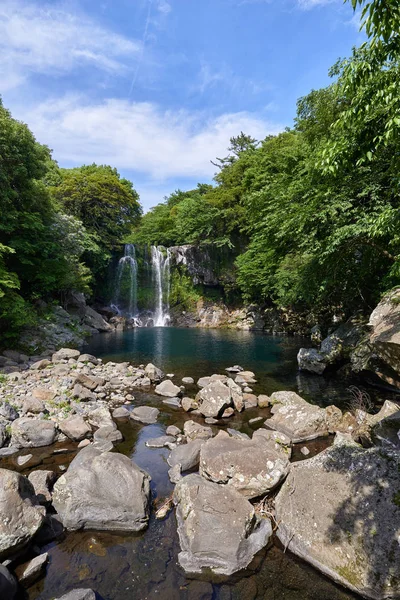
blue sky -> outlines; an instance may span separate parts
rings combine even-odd
[[[225,155],[230,137],[243,131],[259,139],[291,125],[294,118],[297,98],[329,83],[328,70],[337,58],[349,55],[352,47],[362,40],[350,5],[338,0],[63,0],[0,0],[0,92],[4,104],[16,118],[28,123],[40,142],[48,144],[60,165],[67,167],[94,162],[111,164],[132,181],[139,192],[145,210],[161,201],[163,197],[178,188],[191,189],[199,181],[211,181],[215,169],[209,160]]]

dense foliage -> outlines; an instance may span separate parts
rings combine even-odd
[[[133,239],[166,244],[199,243],[233,247],[236,252],[237,284],[246,300],[321,309],[332,313],[338,310],[348,314],[359,308],[369,311],[383,291],[400,282],[399,192],[400,118],[399,73],[400,39],[400,11],[398,3],[376,0],[365,5],[362,18],[369,40],[353,52],[350,59],[339,62],[330,70],[335,82],[327,88],[315,91],[298,101],[296,120],[293,127],[276,136],[269,136],[259,144],[242,133],[231,141],[229,156],[214,163],[219,168],[213,187],[204,187],[188,192],[177,191],[146,216]],[[360,0],[352,0],[353,8],[365,3]]]
[[[138,197],[130,182],[119,178],[118,173],[110,167],[99,167],[95,165],[68,170],[60,170],[51,158],[48,148],[38,143],[26,125],[15,120],[0,102],[0,333],[3,340],[11,339],[21,326],[34,323],[36,316],[36,301],[40,299],[61,301],[71,289],[89,294],[95,282],[93,266],[109,258],[109,251],[119,246],[123,236],[127,234],[140,215]]]

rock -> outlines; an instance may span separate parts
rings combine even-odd
[[[179,387],[174,384],[171,380],[166,380],[156,386],[155,388],[155,392],[160,395],[163,396],[173,398],[181,395],[181,391]]]
[[[167,436],[173,436],[175,437],[181,434],[181,431],[177,426],[173,425],[172,425],[167,427],[166,432]]]
[[[81,401],[87,401],[96,400],[96,394],[84,386],[80,384],[75,384],[73,390],[73,396]]]
[[[248,435],[237,430],[231,428],[227,428],[226,433],[232,437],[237,438],[245,439],[249,440],[250,438]]]
[[[192,474],[177,482],[174,495],[181,551],[178,556],[179,563],[186,572],[194,573],[199,572],[204,568],[210,568],[213,573],[229,575],[248,566],[255,554],[267,544],[272,532],[269,520],[260,520],[256,517],[253,506],[232,488],[211,483],[198,475]]]
[[[114,419],[125,418],[129,418],[130,414],[130,412],[127,408],[123,407],[119,407],[113,410],[112,416]]]
[[[278,535],[284,546],[336,581],[364,597],[377,600],[400,597],[400,547],[398,542],[400,534],[400,515],[399,500],[400,478],[398,455],[385,453],[381,448],[363,449],[352,442],[333,446],[310,459],[292,464],[290,472],[275,501],[276,519],[279,524]]]
[[[176,448],[172,450],[167,460],[168,464],[172,467],[180,465],[182,471],[186,471],[194,468],[198,466],[200,458],[200,450],[205,441],[206,440],[198,439],[191,442],[177,446]]]
[[[254,498],[273,490],[287,474],[289,469],[289,462],[288,458],[275,450],[274,443],[259,439],[255,441],[237,437],[231,437],[226,434],[221,437],[221,431],[216,437],[206,442],[202,447],[200,453],[200,475],[216,483],[225,484],[236,489],[239,493],[247,498]]]
[[[176,484],[181,478],[182,480],[181,470],[181,466],[180,464],[176,464],[176,465],[168,470],[168,475],[171,482],[171,483]]]
[[[209,385],[211,378],[212,377],[202,377],[197,381],[197,385],[199,388],[203,388]]]
[[[91,434],[91,428],[81,416],[76,415],[60,421],[58,425],[61,432],[65,434],[68,438],[74,441],[80,441],[87,437]]]
[[[228,418],[232,417],[235,413],[234,409],[231,407],[229,407],[222,413],[221,418],[225,419]]]
[[[92,589],[84,589],[80,588],[63,595],[63,596],[56,599],[57,600],[96,600],[96,596]]]
[[[13,406],[10,405],[9,402],[5,401],[0,403],[0,416],[9,421],[13,421],[18,418],[19,414],[18,413]]]
[[[11,426],[12,439],[11,440],[11,445],[21,448],[33,448],[51,445],[55,441],[56,433],[55,425],[52,421],[35,419],[25,417],[14,420]]]
[[[258,401],[257,396],[251,393],[244,393],[243,396],[245,407],[246,409],[253,408],[257,407],[258,403]]]
[[[91,444],[90,440],[86,439],[85,439],[81,441],[80,441],[78,445],[79,450],[80,449],[85,447]]]
[[[94,356],[90,354],[82,354],[77,358],[78,362],[85,363],[90,363],[96,366],[97,365],[98,365],[100,361]]]
[[[212,417],[208,417],[203,421],[208,425],[214,425],[218,424],[218,419],[216,419]]]
[[[194,420],[189,420],[184,423],[184,434],[189,441],[192,441],[196,439],[200,439],[207,440],[213,436],[212,430],[210,427],[206,427],[193,421]]]
[[[16,596],[17,590],[17,583],[15,578],[8,570],[6,566],[0,565],[0,598],[7,600],[14,600]]]
[[[188,397],[184,397],[181,401],[181,406],[185,412],[189,412],[189,411],[198,409],[199,404],[195,400]]]
[[[95,442],[99,442],[108,441],[113,443],[117,443],[123,441],[123,436],[121,432],[117,429],[115,425],[114,426],[110,425],[105,425],[96,430],[94,434],[93,438]]]
[[[21,565],[17,567],[16,572],[17,577],[20,584],[27,588],[29,587],[43,575],[45,570],[46,565],[48,561],[48,553],[46,552]]]
[[[130,413],[130,418],[136,421],[146,424],[152,424],[156,423],[160,411],[156,408],[147,406],[140,406],[134,408]]]
[[[253,433],[252,440],[254,442],[258,442],[262,444],[267,443],[272,446],[277,453],[284,459],[290,459],[291,455],[291,446],[292,444],[290,438],[279,432],[263,428],[259,428]]]
[[[93,329],[100,331],[110,331],[114,328],[110,324],[106,322],[102,316],[89,306],[85,306],[83,318],[83,323]]]
[[[34,398],[43,402],[49,402],[53,400],[56,396],[57,395],[55,391],[44,387],[38,387],[34,389],[33,388],[32,394]]]
[[[267,408],[270,404],[270,397],[262,394],[258,396],[258,401],[257,401],[259,408]]]
[[[256,417],[252,419],[249,419],[248,424],[252,426],[259,424],[262,420],[263,422],[263,417]]]
[[[327,365],[326,360],[326,356],[316,349],[314,348],[300,348],[297,357],[298,366],[301,371],[306,371],[320,375],[325,371]]]
[[[163,379],[164,375],[163,371],[151,363],[149,363],[145,368],[145,373],[152,383],[161,381]]]
[[[236,366],[226,368],[225,370],[231,373],[238,373],[245,370],[240,366],[238,365],[234,365]]]
[[[293,443],[303,442],[328,435],[328,428],[325,416],[325,410],[309,403],[293,392],[274,392],[271,397],[273,416],[265,422],[265,426],[283,433],[289,437]]]
[[[5,423],[0,422],[0,449],[6,443],[8,436],[8,435]]]
[[[310,454],[310,450],[306,447],[302,447],[300,450],[300,451],[304,456],[308,456]]]
[[[47,514],[40,529],[33,539],[33,543],[38,546],[41,547],[53,541],[58,539],[63,536],[64,530],[63,526],[58,517],[58,515]]]
[[[333,405],[331,405],[325,408],[325,419],[329,433],[333,433],[337,431],[341,423],[343,418],[343,414],[341,410],[337,407]]]
[[[45,411],[45,405],[43,401],[39,399],[32,396],[27,396],[24,401],[22,407],[23,414],[24,413],[31,413],[38,414]]]
[[[19,448],[17,448],[13,446],[7,446],[9,447],[1,448],[0,451],[0,457],[4,457],[11,456],[19,451]]]
[[[44,509],[38,505],[33,486],[27,478],[15,472],[5,469],[0,469],[0,499],[1,513],[2,517],[0,521],[0,560],[14,554],[28,544],[39,529],[44,519]]]
[[[30,473],[28,477],[29,481],[32,483],[38,501],[41,505],[48,506],[51,502],[51,494],[52,488],[56,478],[56,472],[49,470],[37,470]]]
[[[21,359],[21,355],[19,352],[12,350],[6,350],[1,354],[7,358],[16,363],[20,363],[25,362]]]
[[[175,437],[166,435],[165,436],[161,436],[156,438],[152,438],[146,441],[145,445],[150,448],[158,448],[169,447],[170,443],[171,444],[177,443]]]
[[[79,452],[70,465],[66,473],[59,478],[54,487],[53,494],[53,504],[61,518],[64,525],[68,530],[88,529],[118,531],[139,531],[147,527],[149,517],[150,479],[149,475],[140,469],[127,457],[117,453],[102,452],[91,445]]]
[[[43,360],[38,360],[30,365],[30,369],[35,370],[42,370],[49,366],[49,365],[53,363],[47,359],[41,359]]]
[[[232,405],[232,397],[230,388],[220,381],[216,380],[211,382],[197,393],[196,400],[199,404],[199,409],[201,414],[206,417],[220,418],[225,409]]]
[[[173,408],[181,408],[181,402],[179,398],[175,397],[173,398],[169,398],[165,399],[161,402],[164,402],[162,403]]]
[[[96,408],[91,410],[87,413],[87,417],[89,424],[96,428],[98,428],[107,425],[114,425],[109,409],[105,406],[99,406]]]
[[[80,356],[80,352],[78,350],[67,348],[62,348],[52,355],[52,361],[53,363],[58,362],[63,360],[76,359]]]
[[[83,373],[77,375],[75,380],[75,384],[77,384],[92,391],[93,391],[99,386],[104,385],[104,379],[99,377],[89,376]],[[75,392],[75,387],[74,390]]]
[[[241,412],[245,407],[245,403],[242,388],[231,379],[229,377],[226,383],[227,387],[231,390],[231,394],[232,400],[234,407],[237,412]]]
[[[191,377],[183,377],[182,379],[182,383],[185,385],[190,385],[194,384],[194,379]]]

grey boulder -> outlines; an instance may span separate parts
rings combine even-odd
[[[31,472],[28,477],[29,481],[32,483],[37,499],[39,503],[45,506],[51,504],[51,496],[52,488],[56,478],[56,472],[49,470],[40,470],[40,469]]]
[[[175,488],[174,497],[181,550],[178,556],[179,563],[185,571],[195,573],[207,568],[218,574],[230,575],[248,566],[255,554],[267,544],[272,532],[269,520],[261,520],[256,517],[253,506],[232,488],[211,483],[198,475],[192,474],[178,481]]]
[[[179,446],[172,450],[167,460],[168,464],[172,467],[180,465],[183,472],[197,467],[199,463],[201,446],[204,444],[205,440],[195,440],[193,441]]]
[[[146,424],[152,424],[156,423],[159,413],[159,409],[147,406],[140,406],[133,409],[130,414],[130,418],[136,421]]]
[[[177,386],[170,380],[168,379],[159,384],[155,388],[155,392],[159,395],[172,398],[179,396],[181,393],[181,389]]]
[[[19,550],[29,543],[32,538],[39,529],[44,519],[44,508],[38,506],[34,488],[27,478],[15,472],[5,469],[0,469],[0,504],[1,508],[0,531],[0,559],[3,559]]]
[[[303,442],[328,435],[329,431],[326,419],[326,410],[307,402],[294,392],[277,392],[272,394],[271,399],[273,406],[272,410],[273,416],[266,421],[265,425],[270,428],[281,432],[289,437],[293,443]]]
[[[66,473],[59,478],[54,487],[53,494],[53,504],[61,518],[64,526],[69,530],[88,529],[119,531],[139,531],[147,527],[149,517],[150,477],[126,456],[117,453],[103,452],[89,445],[79,452],[70,465]]]
[[[60,421],[58,425],[61,432],[65,434],[68,438],[74,441],[80,441],[87,437],[91,434],[91,428],[81,416],[76,415]]]
[[[300,370],[306,371],[320,375],[325,371],[327,364],[326,360],[326,356],[316,349],[314,348],[300,348],[297,357],[298,365]]]
[[[43,420],[25,417],[14,420],[11,426],[12,439],[10,443],[14,446],[22,448],[30,448],[41,447],[50,445],[55,442],[56,432],[55,424],[51,421],[47,420]]]
[[[381,448],[364,449],[354,443],[349,436],[340,435],[335,440],[335,445],[312,458],[293,464],[291,470],[276,499],[276,519],[279,524],[278,536],[284,545],[290,550],[336,581],[364,597],[376,600],[400,598],[400,474],[398,453],[387,453]]]
[[[232,405],[232,398],[231,389],[221,381],[218,380],[212,381],[198,392],[196,396],[196,400],[199,404],[199,412],[205,417],[220,418],[226,409]]]
[[[164,376],[164,375],[163,371],[150,362],[145,368],[145,373],[152,383],[161,381],[161,380]]]

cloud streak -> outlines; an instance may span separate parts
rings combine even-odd
[[[54,149],[54,157],[62,164],[105,163],[114,165],[121,169],[131,169],[158,181],[166,180],[173,177],[202,179],[211,177],[215,170],[209,160],[226,152],[230,137],[238,134],[242,131],[259,139],[282,130],[281,126],[269,122],[257,115],[248,112],[226,113],[209,119],[203,112],[173,111],[163,110],[155,104],[115,99],[110,99],[98,104],[89,103],[79,97],[66,97],[60,100],[49,100],[28,112],[24,109],[24,117],[40,141],[47,144]]]
[[[127,38],[106,29],[84,15],[77,15],[58,7],[54,4],[27,4],[17,0],[6,0],[0,4],[0,77],[3,91],[20,85],[33,74],[60,75],[71,72],[85,65],[113,74],[121,74],[127,72],[129,60],[141,52],[141,43]]]

